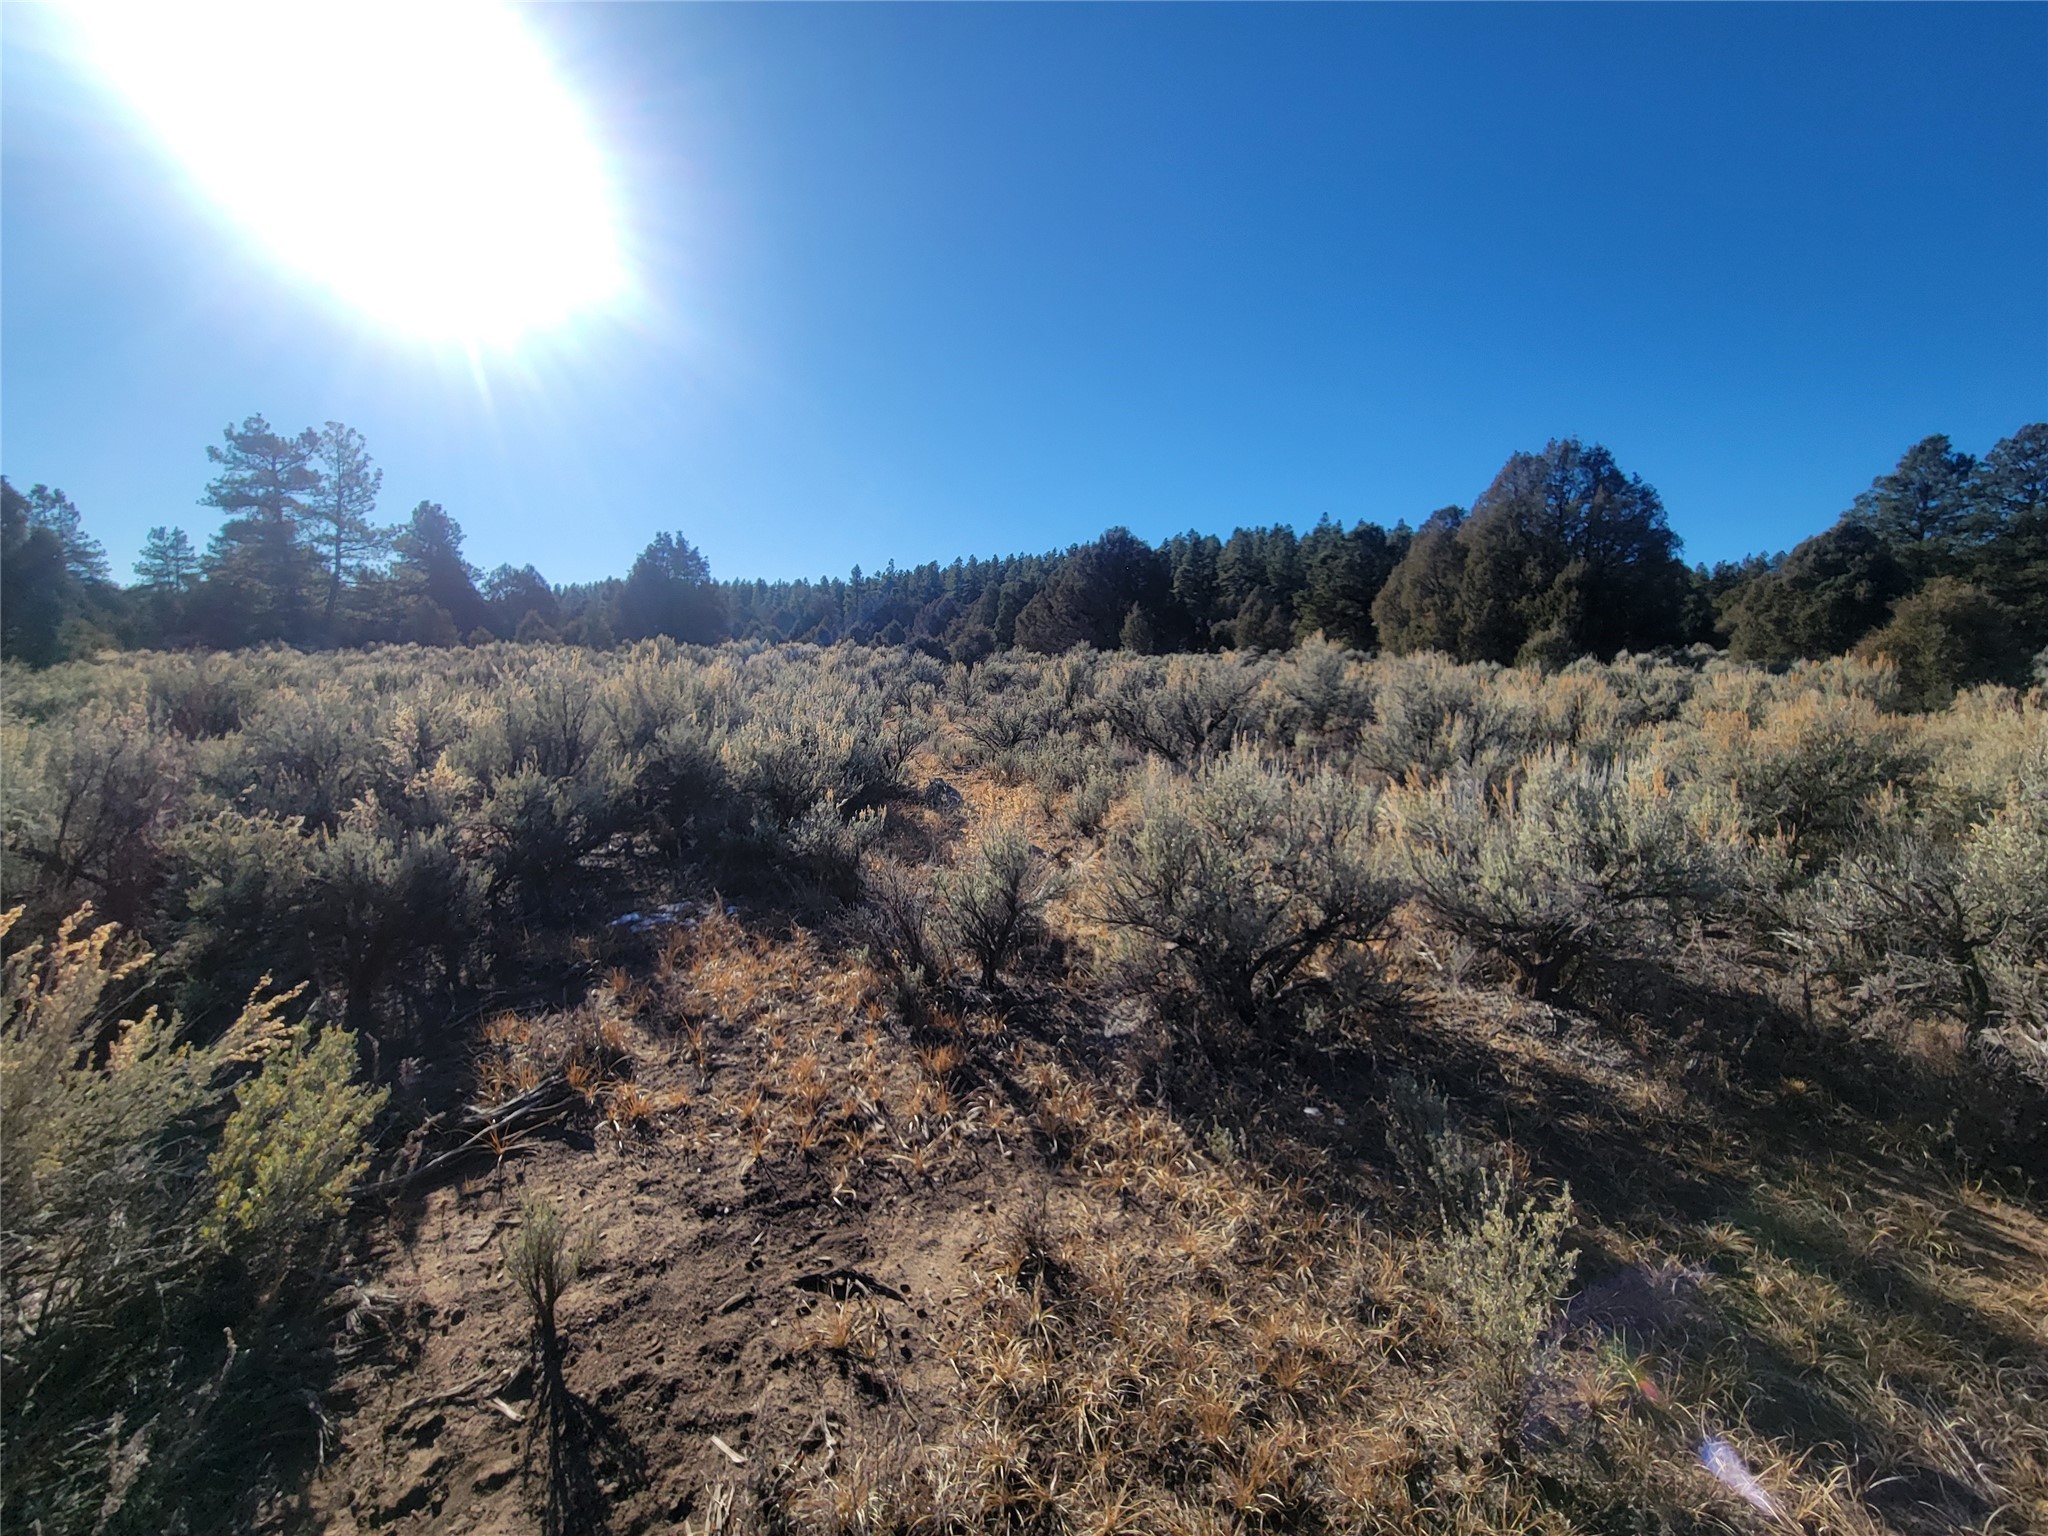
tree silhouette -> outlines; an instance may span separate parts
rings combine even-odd
[[[223,470],[208,486],[200,504],[219,508],[228,518],[211,542],[206,560],[209,579],[221,588],[212,607],[216,637],[235,643],[279,639],[296,642],[306,638],[305,590],[313,565],[298,536],[308,497],[320,489],[321,477],[312,464],[321,442],[310,428],[294,437],[281,436],[259,413],[224,429],[225,445],[210,445],[207,458]]]
[[[319,466],[318,483],[305,494],[305,516],[328,579],[323,616],[323,633],[333,638],[336,610],[346,579],[358,574],[366,563],[390,547],[391,534],[371,523],[384,472],[372,464],[361,432],[331,420],[317,435],[315,457]]]

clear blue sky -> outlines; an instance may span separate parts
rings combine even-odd
[[[1915,439],[1940,430],[1973,452],[2048,411],[2048,6],[560,6],[527,13],[593,117],[620,190],[641,307],[482,360],[376,328],[259,251],[179,176],[138,122],[67,56],[47,13],[6,5],[0,134],[0,469],[69,491],[124,573],[149,524],[181,523],[203,544],[216,515],[196,505],[222,425],[256,411],[292,429],[336,418],[362,430],[385,473],[384,515],[435,498],[463,523],[478,564],[531,561],[555,581],[621,574],[657,529],[681,529],[725,576],[796,575],[1066,545],[1120,522],[1144,536],[1272,521],[1411,519],[1478,494],[1508,454],[1569,433],[1600,441],[1659,490],[1692,559],[1785,547],[1823,526]],[[305,166],[303,197],[323,197],[321,166]]]

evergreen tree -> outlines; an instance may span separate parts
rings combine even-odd
[[[408,520],[394,535],[394,574],[400,587],[402,601],[430,603],[444,613],[456,634],[467,636],[486,623],[490,613],[477,585],[478,573],[463,557],[464,534],[459,524],[437,503],[423,500],[415,506]]]
[[[1976,463],[1969,454],[1953,450],[1946,435],[1929,436],[1909,449],[1891,473],[1878,478],[1868,490],[1858,496],[1849,517],[1891,546],[1917,580],[1954,569],[1970,543]]]
[[[2011,613],[1981,590],[1953,577],[1937,577],[1898,602],[1891,620],[1865,638],[1857,650],[1866,657],[1886,657],[1899,667],[1901,701],[1911,707],[1940,708],[1948,704],[1957,690],[1985,683],[2019,684],[2026,682],[2029,656],[2014,627]]]
[[[1126,618],[1134,605],[1144,610],[1147,624],[1156,627],[1155,616],[1170,603],[1169,573],[1157,553],[1123,527],[1109,529],[1098,541],[1074,549],[1047,584],[1020,611],[1015,619],[1014,642],[1021,648],[1054,655],[1080,643],[1101,651],[1119,647]]]
[[[173,593],[183,593],[195,583],[198,577],[198,559],[189,538],[181,528],[158,525],[149,530],[141,552],[133,568],[139,584],[150,589]]]
[[[28,520],[35,526],[49,530],[59,541],[67,574],[78,587],[105,586],[111,582],[109,565],[103,546],[84,532],[80,511],[62,491],[40,484],[34,484],[26,496]]]
[[[72,583],[61,538],[52,529],[30,520],[30,501],[0,476],[0,654],[38,668],[61,659],[59,633]]]
[[[1405,542],[1378,525],[1361,522],[1347,534],[1325,521],[1303,541],[1304,583],[1294,629],[1301,638],[1321,631],[1331,642],[1356,650],[1370,650],[1379,642],[1372,615],[1373,603],[1405,551]]]
[[[1467,515],[1462,508],[1451,506],[1433,512],[1414,535],[1371,606],[1379,645],[1398,655],[1432,650],[1454,656],[1459,650],[1458,604],[1464,566],[1464,550],[1457,536]]]
[[[1683,601],[1688,579],[1657,493],[1637,476],[1624,475],[1604,446],[1554,439],[1542,454],[1516,454],[1477,502],[1456,536],[1466,552],[1459,597],[1459,654],[1464,660],[1550,660],[1651,648],[1683,639]]]
[[[1211,649],[1213,627],[1223,617],[1218,610],[1218,563],[1222,547],[1217,537],[1191,532],[1176,541],[1177,547],[1173,562],[1172,593],[1185,643],[1200,651]]]
[[[550,585],[531,564],[517,569],[502,563],[486,579],[484,586],[491,630],[502,639],[526,638],[521,632],[529,622],[546,627],[552,636],[560,617],[559,601]]]
[[[723,592],[712,583],[708,562],[683,536],[662,531],[636,560],[618,597],[619,632],[628,639],[663,634],[689,643],[712,644],[726,637],[727,622]]]
[[[1733,589],[1724,600],[1723,617],[1733,658],[1776,664],[1843,653],[1885,620],[1893,602],[1912,589],[1912,578],[1887,542],[1865,523],[1847,520],[1797,546],[1780,565]]]
[[[1995,445],[1979,467],[1973,491],[1971,566],[1977,583],[2009,609],[2028,649],[2048,648],[2048,424],[2029,424]]]
[[[225,445],[208,446],[208,459],[222,469],[200,501],[227,513],[227,520],[212,540],[206,558],[213,637],[230,645],[280,639],[297,644],[306,638],[305,598],[314,565],[299,536],[307,498],[320,490],[321,476],[312,465],[320,446],[319,436],[309,429],[292,438],[277,434],[260,414],[224,430]]]
[[[391,533],[371,523],[384,472],[372,464],[361,432],[331,420],[317,435],[314,458],[319,466],[317,482],[305,495],[305,521],[327,579],[322,629],[331,643],[335,634],[336,611],[345,581],[360,574],[363,565],[390,548]]]

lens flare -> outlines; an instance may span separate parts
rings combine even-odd
[[[472,1],[334,6],[266,3],[81,7],[72,13],[88,58],[130,103],[196,184],[277,257],[384,324],[417,336],[501,343],[616,303],[627,285],[605,159],[545,49],[511,9]]]

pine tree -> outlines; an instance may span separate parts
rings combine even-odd
[[[1857,498],[1849,517],[1895,548],[1908,568],[1919,579],[1953,570],[1969,544],[1976,462],[1969,454],[1953,450],[1947,436],[1938,434],[1925,438],[1908,450],[1891,473],[1881,477]]]
[[[395,569],[404,595],[431,603],[442,611],[458,634],[467,635],[486,622],[489,612],[477,586],[478,573],[463,557],[464,534],[459,524],[436,502],[420,501],[394,537]]]
[[[60,659],[58,633],[71,583],[60,538],[48,528],[30,520],[28,499],[0,477],[0,654],[38,668]]]
[[[196,581],[198,573],[197,556],[186,533],[180,528],[159,525],[149,529],[142,551],[133,568],[139,584],[152,589],[176,593],[184,592]]]
[[[224,430],[225,445],[209,445],[207,455],[222,470],[200,501],[229,515],[209,547],[205,563],[211,583],[219,586],[214,612],[216,637],[235,644],[280,639],[297,643],[306,637],[305,595],[313,564],[298,534],[308,498],[320,489],[321,477],[312,464],[321,444],[318,435],[309,429],[292,438],[277,434],[260,414]]]
[[[2038,423],[2025,426],[1995,445],[1979,467],[1973,491],[1972,563],[1977,583],[2013,611],[2023,642],[2030,651],[2048,647],[2048,424]]]
[[[328,581],[322,624],[323,633],[332,641],[338,604],[345,581],[390,547],[391,534],[371,523],[384,472],[372,464],[361,432],[331,420],[317,436],[318,483],[306,496],[306,519]]]
[[[626,638],[641,638],[661,634],[694,644],[712,644],[726,637],[727,625],[723,592],[712,582],[709,565],[702,554],[681,535],[661,532],[638,557],[618,596],[619,628]]]
[[[111,579],[109,565],[103,546],[83,531],[81,512],[62,491],[37,483],[27,493],[27,516],[33,525],[46,529],[56,536],[62,548],[66,570],[73,582],[81,586],[109,584]]]
[[[1459,650],[1458,596],[1463,576],[1464,550],[1457,537],[1466,517],[1463,509],[1452,505],[1433,513],[1413,536],[1404,555],[1384,583],[1371,608],[1380,646],[1396,654],[1433,651],[1455,656]]]

